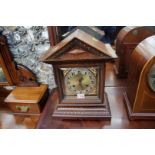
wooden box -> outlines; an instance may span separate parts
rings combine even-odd
[[[15,113],[26,114],[37,114],[41,113],[41,112],[46,101],[47,95],[47,85],[43,84],[38,87],[17,87],[9,94],[5,100],[5,102],[10,109]]]
[[[131,57],[130,59],[130,57],[132,53],[135,48],[140,42],[146,38],[155,34],[155,33],[151,28],[147,27],[139,27],[127,26],[129,27],[124,27],[119,33],[116,40],[116,53],[118,56],[118,60],[116,62],[115,71],[118,76],[118,77],[122,78],[126,78],[128,74],[129,65]]]
[[[124,97],[130,119],[155,119],[155,35],[148,38],[143,41],[136,47],[131,56],[131,60],[130,64],[128,77],[127,81],[127,85],[126,92],[124,95]]]

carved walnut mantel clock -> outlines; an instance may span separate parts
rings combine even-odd
[[[58,117],[66,119],[91,118],[93,119],[110,118],[110,110],[108,101],[106,93],[104,92],[105,72],[105,63],[117,57],[115,53],[112,51],[110,46],[104,44],[98,40],[81,30],[78,29],[75,31],[66,38],[59,43],[54,47],[49,49],[45,55],[41,59],[43,62],[48,63],[53,65],[55,75],[55,79],[57,84],[57,90],[59,94],[58,103],[53,113],[53,117]]]

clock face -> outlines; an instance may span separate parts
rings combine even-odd
[[[88,96],[97,96],[98,92],[98,83],[99,69],[97,67],[93,67],[87,68],[80,67],[78,68],[62,68],[63,72],[64,80],[64,95],[75,96],[82,94]]]
[[[148,74],[148,83],[151,89],[151,90],[155,92],[155,63],[151,68]]]

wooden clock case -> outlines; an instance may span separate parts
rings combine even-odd
[[[105,63],[113,59],[117,58],[116,54],[108,49],[111,49],[109,45],[105,45],[101,42],[88,34],[81,30],[78,29],[70,35],[59,43],[54,47],[49,49],[45,55],[41,59],[44,63],[52,64],[54,69],[55,78],[57,85],[57,90],[59,94],[58,100],[54,112],[52,116],[64,119],[110,119],[111,115],[108,101],[106,93],[104,92],[105,72]],[[66,98],[63,92],[64,85],[63,84],[63,80],[60,68],[66,67],[70,68],[75,67],[95,67],[99,67],[99,93],[97,97],[92,97],[92,98],[88,96],[84,99],[79,99],[75,97],[73,98]]]
[[[131,56],[129,71],[127,82],[127,85],[126,92],[124,95],[124,100],[127,107],[128,115],[131,120],[136,119],[155,119],[155,91],[152,91],[149,86],[148,81],[148,75],[152,66],[155,64],[155,36],[150,36],[152,37],[149,37],[143,41],[136,47]],[[154,82],[155,84],[155,80],[154,78]]]
[[[128,26],[129,27],[125,27],[122,29],[121,30],[117,36],[116,43],[116,53],[118,56],[118,60],[117,58],[116,64],[114,68],[116,73],[119,78],[126,78],[128,74],[128,71],[131,57],[130,57],[132,53],[135,48],[140,42],[146,38],[155,34],[155,32],[151,28],[143,26],[144,27],[140,27]]]

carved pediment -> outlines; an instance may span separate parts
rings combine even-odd
[[[42,61],[47,62],[51,62],[67,60],[76,60],[81,59],[79,60],[96,59],[110,59],[115,58],[117,57],[114,51],[110,50],[109,46],[105,45],[105,44],[98,40],[86,33],[78,29],[70,35],[55,46],[49,49],[46,53],[41,59]]]

